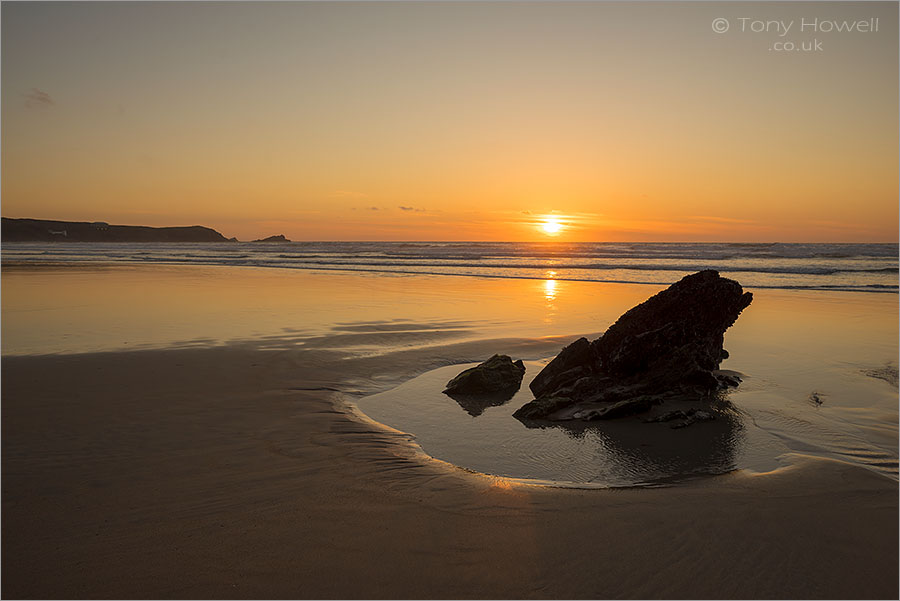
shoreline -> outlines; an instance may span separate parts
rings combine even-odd
[[[99,259],[70,261],[4,259],[0,265],[2,270],[21,271],[43,269],[50,270],[63,269],[67,270],[121,267],[157,267],[161,268],[184,267],[215,267],[270,270],[284,270],[289,272],[378,276],[376,275],[470,278],[505,281],[507,280],[533,282],[549,281],[586,284],[617,285],[665,288],[692,270],[662,270],[672,276],[663,281],[579,278],[562,275],[503,275],[487,273],[458,273],[435,271],[420,271],[398,268],[354,269],[338,266],[317,265],[312,267],[304,266],[254,264],[220,263],[213,262],[196,264],[175,260],[140,261],[132,259],[120,260]],[[880,284],[855,287],[836,285],[770,285],[755,283],[745,287],[753,289],[782,292],[889,294],[900,294],[900,289],[895,285],[886,286]],[[704,267],[713,269],[731,278],[740,280],[742,274],[753,271],[745,269],[729,271],[727,267],[713,266]]]
[[[560,481],[513,477],[487,473],[455,464],[430,454],[419,443],[415,434],[399,429],[369,416],[359,407],[358,400],[392,391],[396,386],[383,390],[361,394],[344,392],[337,390],[328,390],[334,410],[350,420],[357,422],[371,434],[383,434],[391,439],[392,445],[396,445],[394,451],[403,448],[399,453],[423,464],[504,488],[515,486],[549,490],[609,491],[630,490],[636,491],[658,489],[668,490],[706,485],[715,486],[714,480],[725,478],[752,479],[786,475],[796,470],[815,469],[817,464],[821,466],[833,464],[839,469],[861,470],[886,481],[887,486],[896,486],[900,493],[900,483],[897,479],[874,468],[855,464],[835,458],[815,456],[799,452],[787,453],[794,461],[764,472],[756,472],[743,468],[736,468],[728,472],[716,474],[712,473],[679,478],[670,482],[655,482],[647,484],[621,485],[606,485],[583,482]],[[497,341],[485,340],[486,346]],[[406,382],[419,376],[410,376]]]
[[[521,356],[547,356],[559,348],[560,339],[470,341],[361,357],[335,349],[263,350],[250,344],[190,350],[158,350],[3,358],[3,593],[4,597],[408,598],[811,597],[888,598],[897,596],[897,483],[860,467],[822,459],[803,459],[793,466],[762,475],[733,473],[663,488],[576,489],[548,487],[475,474],[426,456],[405,433],[363,421],[339,397],[347,392],[382,389],[438,366],[461,362],[498,347]]]

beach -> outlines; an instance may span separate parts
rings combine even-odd
[[[307,2],[2,2],[2,215],[0,219],[0,597],[30,599],[900,599],[900,254],[898,244],[898,3],[881,2],[441,1]]]
[[[898,593],[898,496],[895,464],[886,471],[851,456],[838,459],[816,449],[790,449],[777,468],[763,473],[745,469],[660,487],[562,488],[474,472],[428,455],[414,435],[374,422],[357,409],[360,399],[391,390],[436,368],[482,360],[499,351],[533,362],[551,357],[575,336],[603,330],[618,313],[653,293],[653,287],[558,282],[550,296],[544,281],[372,276],[227,268],[121,267],[10,270],[4,266],[4,355],[2,363],[3,511],[3,597],[21,598],[895,598]],[[799,302],[812,330],[822,331],[837,313],[855,317],[834,330],[883,331],[865,362],[890,358],[895,296],[836,293],[815,302],[795,296],[780,304],[757,293],[758,316],[726,342],[732,362],[763,380],[764,351],[785,360],[781,342],[755,322]],[[896,412],[887,421],[868,441],[896,440]],[[889,397],[897,391],[886,381],[863,375],[863,381]],[[115,291],[131,290],[130,304],[118,314],[109,308],[124,303]],[[878,407],[853,427],[859,430],[883,410]],[[766,394],[766,385],[749,389],[747,399]],[[252,282],[245,293],[235,292],[234,281]],[[837,407],[844,414],[861,413],[860,407]],[[504,294],[522,300],[512,311]]]

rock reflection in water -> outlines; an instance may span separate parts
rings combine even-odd
[[[573,440],[582,441],[588,436],[602,441],[606,461],[621,466],[621,471],[643,483],[661,483],[694,475],[727,473],[737,468],[737,455],[743,433],[744,426],[737,411],[726,398],[721,397],[711,402],[679,403],[678,406],[665,404],[645,414],[621,419],[588,422],[574,421],[559,422],[519,420],[528,429],[559,429]],[[694,423],[685,428],[675,427],[681,420],[648,423],[643,420],[677,409],[685,410],[693,407],[714,413],[715,420]]]
[[[484,410],[490,407],[495,407],[500,406],[506,403],[515,396],[519,389],[515,388],[504,391],[476,395],[445,392],[444,393],[458,403],[460,407],[473,417],[477,417],[483,414]]]

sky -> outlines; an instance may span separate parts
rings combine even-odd
[[[892,242],[898,241],[898,6],[896,2],[761,3],[713,2],[199,2],[3,2],[2,7],[2,181],[2,216],[166,226],[202,224],[243,240],[278,234],[297,240],[829,241]]]

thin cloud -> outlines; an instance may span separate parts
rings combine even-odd
[[[421,208],[418,208],[410,206],[405,206],[402,205],[397,207],[402,211],[407,212],[425,212],[425,209]]]
[[[29,92],[25,94],[25,104],[26,108],[38,109],[45,108],[55,105],[55,102],[49,94],[36,88],[32,88]]]
[[[730,218],[714,216],[691,216],[687,219],[720,223],[741,224],[752,224],[756,223],[755,221],[742,219]]]

